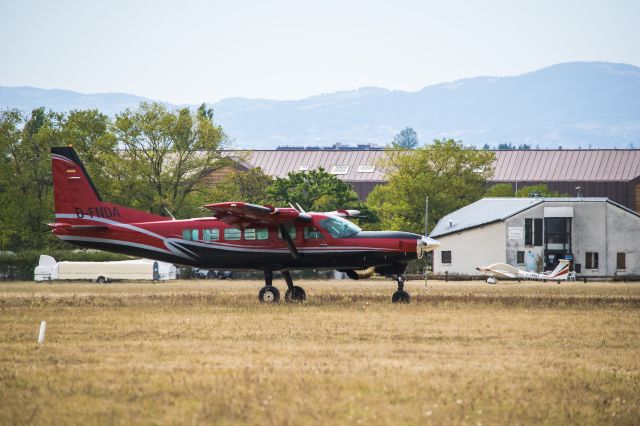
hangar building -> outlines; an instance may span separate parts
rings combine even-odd
[[[546,183],[551,191],[577,196],[575,187],[581,187],[583,197],[605,197],[640,213],[640,149],[596,149],[591,150],[505,150],[495,151],[494,176],[488,180],[488,184],[509,183],[515,188],[538,183]],[[227,151],[225,155],[237,160],[234,168],[242,170],[260,166],[265,173],[274,177],[284,177],[290,172],[316,169],[321,167],[350,184],[361,200],[365,200],[374,187],[386,182],[384,171],[380,169],[388,152],[380,149],[286,149],[282,150]],[[211,181],[215,182],[232,168],[228,167],[212,172]]]
[[[452,274],[477,275],[476,267],[499,262],[511,264],[524,270],[534,271],[551,270],[556,266],[558,259],[570,259],[578,277],[608,277],[616,275],[640,276],[640,214],[607,198],[586,198],[485,198],[451,213],[440,220],[429,236],[443,244],[434,252],[433,270],[436,275]]]

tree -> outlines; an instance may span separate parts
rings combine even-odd
[[[569,197],[569,194],[563,194],[550,190],[546,184],[537,184],[519,187],[516,195],[513,185],[512,184],[506,183],[499,183],[488,188],[485,194],[486,197],[561,197]]]
[[[479,199],[484,193],[486,180],[492,173],[491,166],[495,156],[492,151],[482,151],[453,140],[435,140],[433,144],[408,152],[404,151],[390,152],[381,167],[386,173],[388,184],[377,186],[368,197],[367,204],[377,212],[383,228],[411,231],[424,234],[424,218],[425,198],[429,196],[429,221],[430,229],[444,215]]]
[[[141,103],[140,107],[134,111],[128,110],[116,116],[113,129],[117,144],[122,150],[112,157],[107,171],[110,177],[116,184],[114,194],[117,202],[127,202],[133,207],[165,215],[167,209],[178,215],[196,215],[202,201],[197,186],[203,176],[222,161],[220,149],[228,139],[220,126],[214,124],[212,112],[203,105],[193,114],[187,107],[171,112],[164,105],[157,103]]]
[[[412,149],[416,148],[419,144],[417,133],[410,127],[406,127],[399,132],[394,138],[391,145],[395,148],[404,149]]]
[[[3,250],[16,250],[43,247],[50,236],[44,233],[44,223],[51,222],[53,209],[53,200],[51,188],[51,169],[50,148],[57,140],[61,115],[45,112],[44,108],[39,108],[32,111],[31,116],[24,116],[17,110],[4,110],[0,115],[0,220],[2,225],[0,229],[0,245]]]
[[[269,196],[268,190],[273,181],[272,177],[264,173],[261,168],[257,167],[244,171],[236,171],[232,172],[211,188],[207,190],[203,188],[203,192],[210,202],[238,201],[247,202],[255,204],[268,204],[272,202]]]
[[[277,203],[286,203],[298,204],[307,211],[332,211],[338,209],[354,208],[357,203],[357,195],[349,185],[320,167],[316,170],[300,172],[290,172],[286,178],[277,178],[269,188],[269,196]]]
[[[485,194],[485,197],[493,197],[491,198],[500,197],[514,197],[514,190],[511,184],[507,183],[500,183],[492,186],[488,188]]]

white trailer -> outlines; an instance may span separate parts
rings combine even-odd
[[[162,262],[145,259],[120,261],[100,262],[75,262],[69,261],[57,262],[53,257],[41,254],[38,265],[34,271],[34,280],[38,282],[60,280],[89,280],[100,283],[121,280],[154,280],[154,264],[157,264],[157,279],[162,280],[176,279],[177,273],[176,267],[169,263]]]

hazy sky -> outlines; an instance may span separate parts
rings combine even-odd
[[[583,60],[600,60],[640,65],[640,0],[548,0],[420,1],[400,0],[370,1],[327,0],[305,1],[105,1],[18,1],[0,0],[0,85],[69,89],[82,92],[125,92],[177,103],[196,103],[237,96],[279,99],[295,99],[316,94],[372,86],[413,91],[430,84],[481,75],[516,75],[560,62]]]

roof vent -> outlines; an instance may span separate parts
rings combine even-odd
[[[577,193],[577,197],[580,198],[584,197],[583,196],[583,188],[581,186],[577,186],[575,189]]]
[[[449,228],[452,228],[453,226],[453,222],[450,218],[449,223]]]

